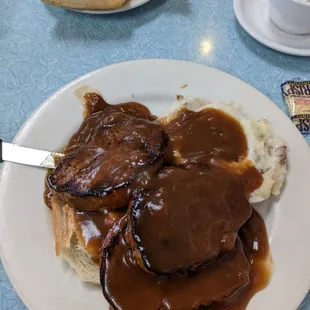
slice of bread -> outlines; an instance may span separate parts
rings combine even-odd
[[[76,225],[75,216],[75,211],[67,205],[63,205],[58,201],[56,197],[52,197],[51,201],[52,207],[53,219],[55,238],[55,243],[56,255],[67,261],[71,267],[75,270],[82,281],[89,282],[100,285],[100,266],[93,261],[94,257],[89,253],[83,245],[82,238]]]
[[[44,2],[55,6],[59,6],[72,9],[85,10],[102,10],[115,9],[123,6],[126,2],[126,0],[41,0]]]

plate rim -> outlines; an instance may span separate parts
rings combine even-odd
[[[253,28],[248,24],[246,20],[243,16],[244,16],[242,8],[242,3],[248,0],[234,0],[234,3],[233,3],[235,15],[239,23],[244,30],[253,38],[260,43],[269,48],[283,53],[295,56],[307,57],[310,56],[310,49],[300,49],[296,48],[288,47],[284,45],[276,43],[274,43],[270,40],[263,37],[257,34]],[[265,1],[263,0],[255,0],[258,1]]]
[[[139,7],[151,1],[152,0],[128,0],[126,1],[130,1],[121,7],[116,9],[97,10],[93,10],[85,9],[86,10],[80,9],[72,9],[68,8],[68,10],[72,10],[71,11],[80,13],[85,14],[101,15],[105,15],[119,13],[128,11]],[[132,1],[134,1],[137,3],[132,4]]]
[[[22,136],[26,128],[32,121],[40,113],[41,109],[44,109],[46,105],[56,97],[67,90],[90,76],[95,75],[104,70],[108,69],[113,71],[113,67],[119,67],[125,65],[132,65],[150,62],[158,62],[165,63],[169,62],[181,65],[189,65],[196,66],[202,68],[207,68],[212,71],[221,73],[228,77],[236,79],[240,83],[249,88],[253,91],[262,96],[280,112],[284,115],[286,114],[270,99],[251,85],[240,79],[226,72],[220,70],[216,68],[193,62],[170,59],[144,59],[142,60],[134,60],[117,63],[102,67],[87,73],[77,78],[65,85],[55,92],[40,104],[31,114],[25,121],[14,137],[13,142],[17,143]],[[17,294],[25,305],[30,309],[35,309],[30,301],[25,296],[22,291],[19,287],[18,282],[11,274],[8,267],[9,263],[7,261],[4,256],[4,252],[2,246],[1,237],[0,240],[0,257],[2,261],[3,266],[8,277],[11,283]],[[13,163],[6,162],[2,164],[0,171],[0,180],[2,180],[5,171],[10,168]],[[310,154],[310,150],[308,144],[303,138],[302,141],[303,145],[309,149],[309,156]],[[301,295],[305,296],[308,290],[305,289],[305,292],[300,292],[300,296]],[[300,303],[302,300],[300,298]]]

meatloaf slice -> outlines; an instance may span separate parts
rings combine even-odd
[[[102,261],[100,278],[104,295],[114,310],[135,310],[139,309],[148,310],[175,310],[184,309],[193,310],[204,309],[215,302],[234,295],[246,288],[249,282],[250,265],[244,253],[242,244],[237,236],[235,246],[228,252],[219,257],[211,264],[202,265],[194,271],[171,278],[155,276],[145,272],[139,267],[132,252],[131,246],[126,241],[126,228],[121,229],[110,238],[108,244],[106,244]]]
[[[55,170],[47,178],[47,182],[54,194],[78,210],[87,211],[97,211],[103,208],[120,208],[129,204],[129,194],[132,183],[141,175],[153,174],[162,164],[167,141],[165,133],[159,124],[145,119],[134,118],[120,112],[114,112],[108,113],[101,111],[86,118],[81,126],[80,134],[83,138],[59,163]]]
[[[252,211],[251,207],[247,200],[242,181],[237,176],[217,167],[202,168],[198,167],[190,167],[186,170],[176,167],[167,167],[160,170],[135,196],[130,211],[131,244],[135,251],[136,258],[141,267],[155,274],[169,276],[179,273],[184,273],[214,259],[220,254],[230,250],[234,247],[239,228],[245,223],[250,216]]]

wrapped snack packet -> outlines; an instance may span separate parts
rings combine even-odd
[[[298,81],[287,81],[281,84],[282,92],[283,97],[291,117],[291,119],[298,129],[302,134],[310,134],[310,81],[296,82]]]

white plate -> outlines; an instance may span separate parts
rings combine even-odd
[[[123,6],[117,9],[103,10],[76,10],[72,9],[70,10],[74,11],[87,14],[109,14],[122,12],[130,10],[138,7],[150,1],[151,0],[128,0],[126,4]]]
[[[241,104],[245,113],[256,118],[267,118],[271,123],[276,133],[284,137],[289,147],[289,171],[287,184],[279,200],[273,200],[271,208],[264,209],[264,216],[267,224],[275,267],[273,278],[268,288],[254,296],[247,310],[295,310],[309,289],[310,281],[310,251],[309,244],[310,228],[309,221],[310,217],[309,198],[310,153],[308,146],[288,117],[272,102],[252,87],[229,75],[214,69],[196,64],[170,60],[143,60],[110,66],[91,73],[71,83],[52,96],[34,112],[15,138],[15,143],[31,147],[56,150],[63,146],[82,121],[82,107],[74,92],[75,88],[86,85],[101,90],[108,102],[115,103],[135,100],[146,104],[154,114],[160,115],[174,99],[176,94],[200,96],[213,101],[228,101],[233,100]],[[69,269],[67,264],[54,256],[54,240],[50,212],[43,202],[44,179],[46,171],[42,169],[23,166],[17,164],[5,163],[2,168],[0,189],[0,234],[1,256],[7,273],[19,295],[30,310],[62,310],[109,309],[99,288],[81,283],[75,273]],[[185,84],[189,85],[185,88],[179,88]]]
[[[275,50],[285,53],[300,56],[310,56],[310,35],[294,35],[288,34],[279,29],[269,18],[268,0],[234,0],[234,6],[235,14],[240,24],[248,34],[261,43]]]

